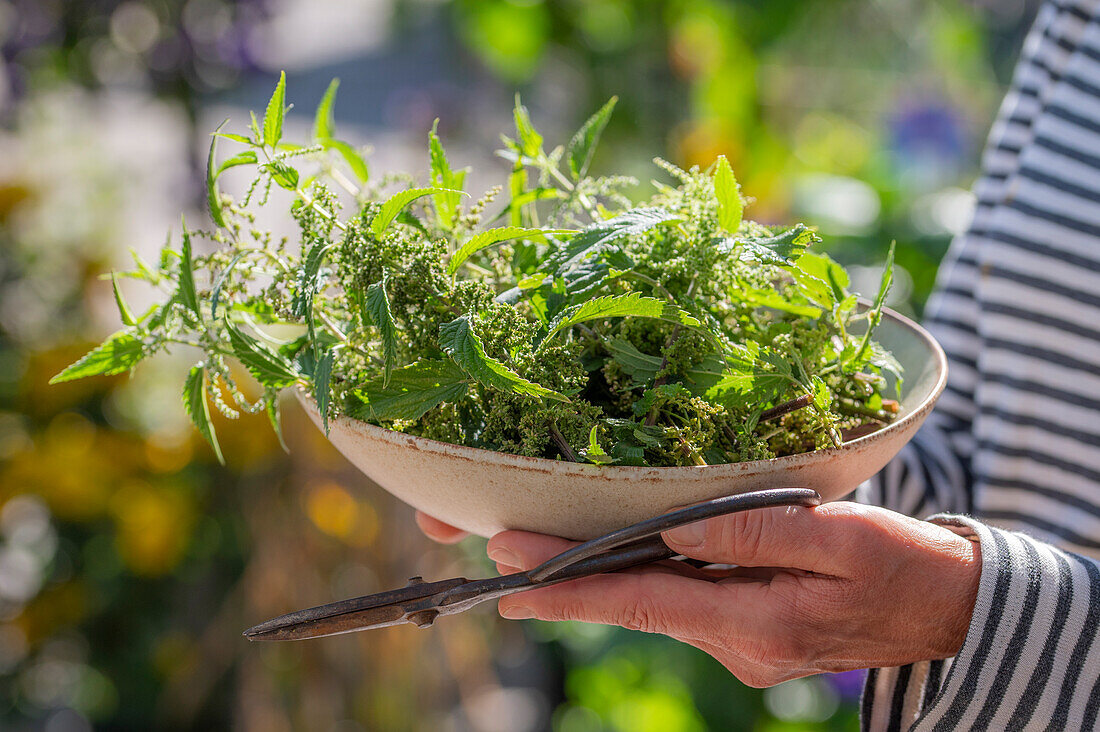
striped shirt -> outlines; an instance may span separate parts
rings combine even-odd
[[[980,543],[983,563],[976,607],[964,644],[955,658],[869,671],[863,701],[864,730],[1096,729],[1100,697],[1100,473],[1100,0],[1049,0],[1040,9],[984,153],[973,223],[948,251],[927,309],[927,325],[948,353],[950,372],[947,388],[926,426],[896,460],[860,490],[860,499],[942,523]]]

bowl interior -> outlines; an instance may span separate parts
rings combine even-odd
[[[942,350],[925,330],[901,315],[885,309],[875,339],[892,351],[904,370],[900,417],[889,426],[836,448],[767,460],[707,466],[669,467],[600,466],[513,455],[434,441],[388,430],[356,420],[341,418],[331,421],[329,439],[358,468],[379,485],[407,503],[457,527],[486,537],[504,529],[523,529],[584,540],[683,505],[729,494],[774,487],[811,487],[828,500],[841,499],[883,467],[913,435],[931,409],[946,381],[946,360]],[[312,400],[299,392],[299,398],[316,424],[321,422]]]

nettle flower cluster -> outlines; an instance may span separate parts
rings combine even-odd
[[[871,338],[891,282],[890,261],[874,302],[860,306],[843,268],[823,253],[807,250],[819,237],[803,224],[776,230],[743,218],[743,199],[731,168],[723,156],[708,170],[683,170],[658,159],[671,181],[638,206],[625,194],[639,185],[627,176],[590,176],[592,155],[616,103],[612,98],[567,143],[549,151],[517,99],[514,138],[502,137],[510,170],[504,183],[474,201],[463,189],[468,170],[452,167],[434,127],[429,134],[429,187],[410,187],[409,177],[373,178],[359,150],[335,137],[331,115],[337,83],[331,84],[317,111],[310,145],[284,141],[285,78],[281,78],[261,122],[254,115],[248,135],[215,131],[209,157],[208,188],[212,230],[184,230],[180,246],[166,246],[156,267],[135,258],[135,270],[111,275],[124,327],[53,380],[126,372],[159,351],[187,345],[202,354],[183,384],[183,407],[220,457],[209,404],[228,416],[264,411],[278,431],[278,392],[289,387],[307,391],[315,399],[326,428],[338,414],[431,439],[524,455],[626,465],[698,465],[761,459],[827,447],[893,420],[898,403],[883,396],[888,371],[901,379],[896,361]],[[267,204],[273,186],[293,193],[290,211],[300,233],[292,243],[255,228],[254,212]],[[120,277],[142,280],[169,293],[167,300],[136,316],[119,287]],[[219,190],[219,175],[240,165],[252,167],[257,175],[239,201]],[[239,362],[264,389],[258,401],[249,400],[235,382],[231,362]],[[219,163],[217,145],[229,141],[244,148]],[[214,252],[199,256],[191,242],[202,238]]]

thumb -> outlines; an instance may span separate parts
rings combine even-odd
[[[846,548],[866,524],[861,516],[863,506],[847,503],[836,503],[812,508],[794,506],[749,510],[678,527],[663,533],[662,538],[672,550],[689,557],[711,562],[752,567],[780,567],[832,573],[848,565]]]

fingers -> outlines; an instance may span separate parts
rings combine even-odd
[[[444,544],[453,544],[467,537],[469,533],[445,523],[420,511],[415,512],[415,522],[424,534],[435,541]]]
[[[868,523],[865,514],[872,509],[856,504],[840,502],[812,508],[786,507],[745,511],[676,528],[664,533],[663,538],[670,548],[686,556],[712,562],[754,567],[785,567],[824,573],[843,573],[850,563],[851,551],[861,541]]]

